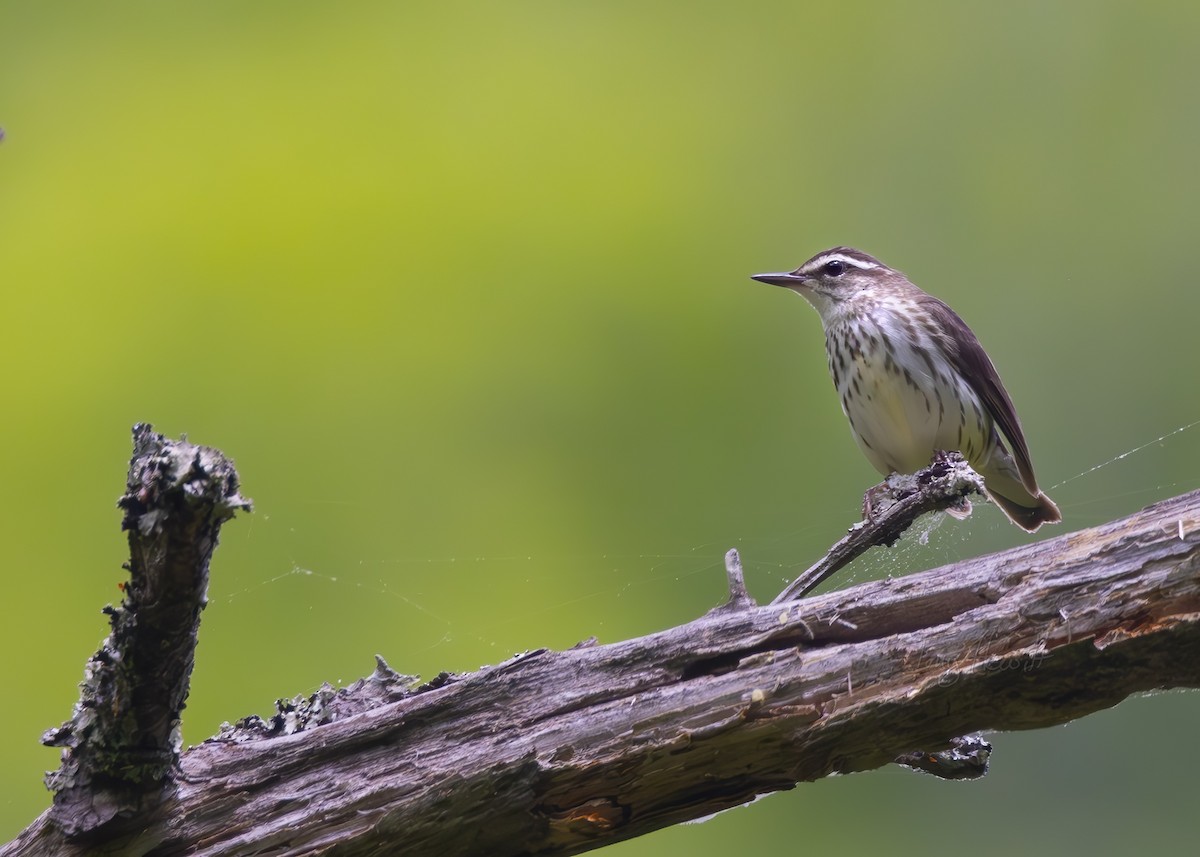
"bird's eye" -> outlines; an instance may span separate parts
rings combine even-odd
[[[826,275],[833,277],[841,276],[845,271],[845,265],[842,261],[836,260],[832,260],[823,265],[823,270]]]

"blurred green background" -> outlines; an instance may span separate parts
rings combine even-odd
[[[107,631],[100,607],[118,599],[124,547],[117,510],[135,420],[221,448],[235,459],[257,511],[228,525],[215,561],[184,734],[191,744],[277,699],[368,674],[376,651],[405,673],[472,669],[524,649],[640,635],[694,618],[723,597],[722,552],[740,546],[754,593],[766,599],[842,534],[876,476],[854,447],[827,377],[818,317],[797,297],[747,280],[752,272],[790,268],[829,245],[849,243],[881,257],[957,308],[988,347],[1019,407],[1042,480],[1071,529],[1092,525],[1194,487],[1200,477],[1200,427],[1149,443],[1198,418],[1195,243],[1200,141],[1200,6],[1175,2],[713,3],[147,3],[2,5],[0,16],[0,266],[4,287],[1,556],[4,575],[1,842],[49,804],[39,778],[58,761],[37,737],[69,715],[85,660]],[[994,771],[980,784],[949,784],[895,769],[809,784],[699,825],[679,827],[611,848],[613,855],[727,855],[731,849],[884,850],[892,854],[1120,853],[1193,843],[1196,694],[1143,697],[1060,729],[997,736]],[[835,583],[903,573],[1026,541],[990,507],[965,522],[945,521]],[[1147,449],[1093,472],[1077,475],[1147,442]]]

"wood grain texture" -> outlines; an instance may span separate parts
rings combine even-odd
[[[139,830],[107,841],[103,853],[136,855],[479,855],[574,854],[727,808],[831,774],[874,769],[907,754],[939,751],[967,732],[1048,727],[1112,705],[1133,693],[1159,688],[1200,686],[1200,492],[1191,492],[1107,525],[910,576],[772,606],[734,604],[667,631],[605,646],[586,643],[566,651],[536,650],[468,675],[443,675],[422,686],[380,664],[373,675],[342,691],[327,688],[265,720],[249,718],[183,755],[172,795],[143,819]],[[45,815],[0,854],[78,855],[101,853],[68,838]]]

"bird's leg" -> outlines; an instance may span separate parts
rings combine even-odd
[[[904,497],[912,493],[914,489],[911,476],[905,476],[894,472],[886,477],[884,481],[872,487],[864,494],[862,508],[862,516],[864,521],[869,521],[877,514],[882,512]]]
[[[886,481],[878,484],[868,489],[863,495],[861,512],[862,520],[867,521],[871,520],[874,516],[875,508],[877,504],[879,496],[887,487]]]

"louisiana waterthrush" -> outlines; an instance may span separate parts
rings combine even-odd
[[[805,298],[819,313],[824,328],[829,370],[855,439],[872,465],[882,474],[913,473],[930,464],[936,452],[958,450],[983,478],[988,495],[1017,526],[1034,533],[1042,524],[1061,521],[1059,509],[1038,487],[1028,449],[1015,408],[992,363],[972,331],[948,305],[918,288],[902,274],[863,252],[839,246],[816,255],[792,272],[753,275],[754,280],[791,289]]]

